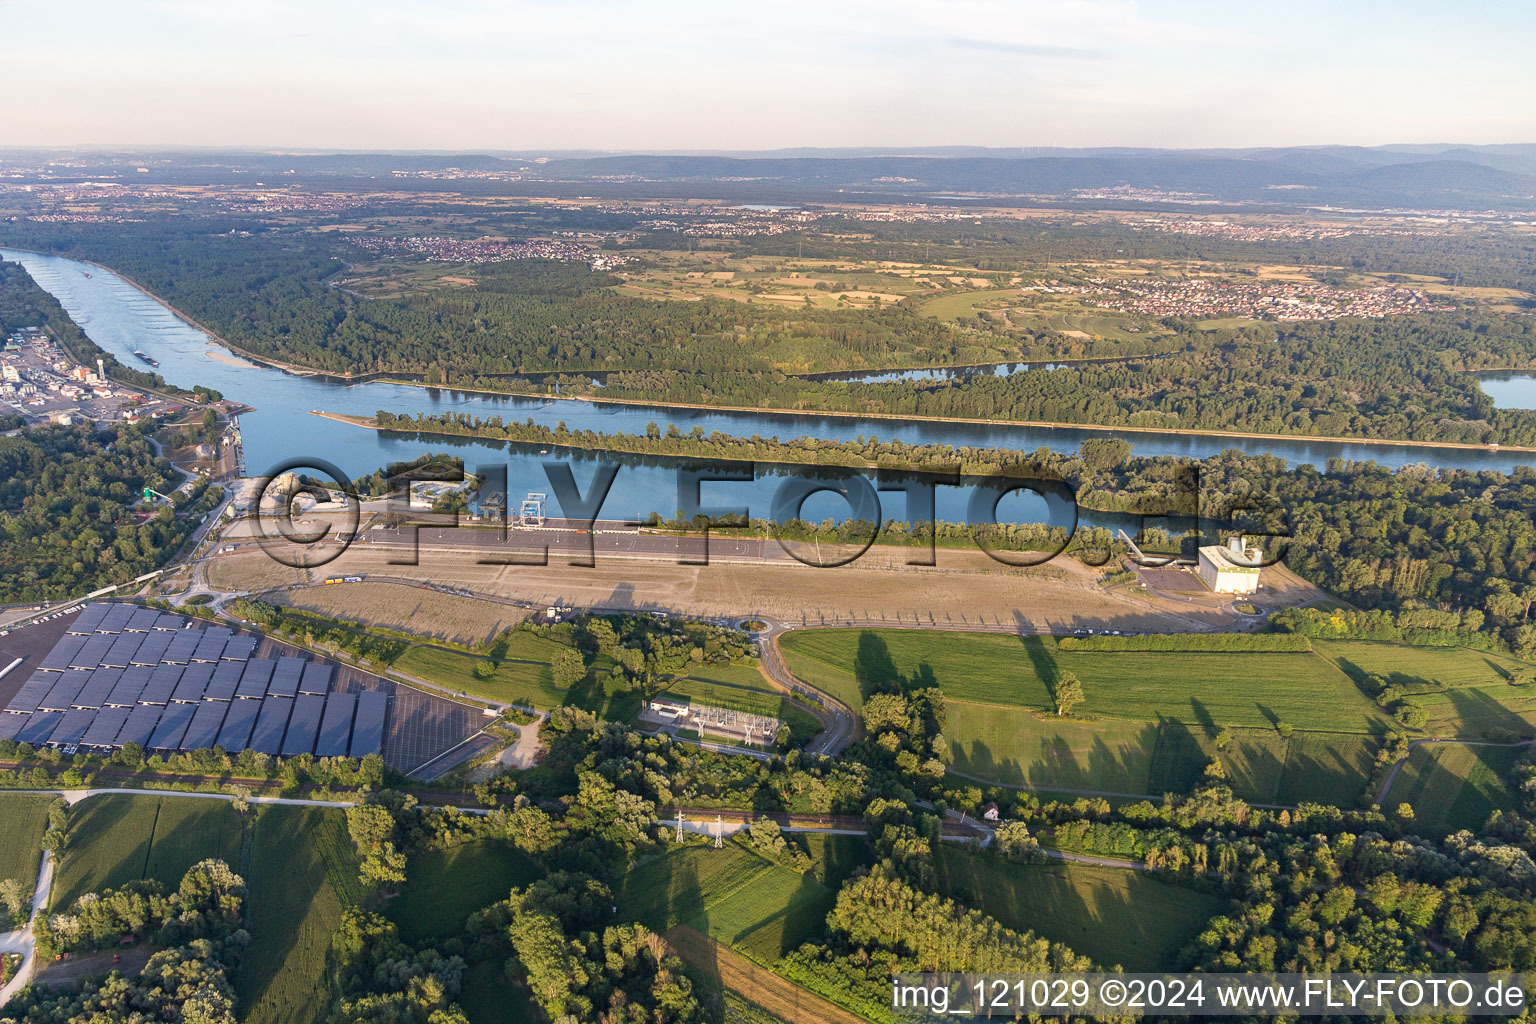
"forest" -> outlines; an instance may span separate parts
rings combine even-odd
[[[8,570],[0,576],[0,601],[57,600],[128,580],[164,565],[180,548],[198,522],[195,510],[208,508],[207,483],[200,484],[174,508],[163,505],[141,521],[133,516],[146,486],[170,495],[182,481],[168,461],[156,455],[149,439],[134,426],[115,425],[99,432],[93,425],[26,429],[12,437],[0,437],[0,556]]]
[[[842,310],[779,308],[724,300],[654,301],[617,294],[615,276],[576,265],[530,260],[477,265],[474,289],[437,288],[369,299],[333,284],[356,250],[289,226],[229,232],[227,219],[147,220],[106,232],[86,226],[12,226],[0,232],[53,251],[100,260],[190,314],[242,352],[338,374],[394,374],[427,383],[524,393],[562,392],[617,399],[824,411],[1500,445],[1536,445],[1536,411],[1496,409],[1474,379],[1479,370],[1536,368],[1536,320],[1469,307],[1450,312],[1203,329],[1175,319],[1162,339],[1116,345],[1087,341],[1046,329],[1000,333],[941,322],[905,302]],[[878,367],[941,365],[1080,357],[1086,354],[1131,357],[999,376],[866,384],[810,379],[796,374]],[[1044,239],[1030,259],[1058,259]]]

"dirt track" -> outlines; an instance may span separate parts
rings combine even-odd
[[[1181,631],[1234,628],[1236,617],[1215,607],[1096,584],[1097,572],[1065,557],[1039,568],[1021,569],[1002,566],[975,551],[940,551],[938,568],[915,568],[872,559],[841,568],[817,569],[794,563],[715,563],[699,566],[635,559],[602,559],[590,570],[553,560],[549,566],[479,564],[476,553],[422,548],[419,566],[390,565],[400,554],[358,545],[321,569],[301,570],[278,565],[252,546],[209,559],[207,575],[212,586],[227,590],[261,590],[342,575],[378,576],[456,587],[542,606],[563,604],[671,611],[703,618],[761,613],[795,626],[854,620],[889,624],[1010,627],[1031,631],[1070,632],[1076,628]],[[424,590],[413,603],[397,587],[381,588],[363,604],[380,603],[381,621],[408,608],[435,632],[457,616],[451,596]],[[368,584],[338,584],[335,597],[313,598],[339,610],[352,605],[346,591]],[[490,626],[477,613],[474,631]]]
[[[715,985],[742,995],[750,1002],[791,1024],[864,1024],[864,1019],[825,1000],[762,968],[694,929],[680,925],[669,930],[665,937],[681,958]]]

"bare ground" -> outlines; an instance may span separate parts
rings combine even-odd
[[[413,589],[387,583],[365,583],[305,588],[274,595],[275,602],[326,615],[351,619],[370,625],[386,627],[474,646],[486,643],[525,619],[528,613],[523,609],[425,589]]]
[[[916,568],[872,556],[841,568],[817,569],[790,562],[714,563],[704,567],[638,559],[600,559],[596,567],[483,565],[474,553],[422,548],[419,566],[389,564],[399,553],[356,546],[322,568],[305,570],[281,566],[253,547],[213,558],[208,565],[208,582],[224,590],[262,590],[350,574],[369,576],[372,584],[342,584],[292,595],[293,602],[326,602],[325,607],[357,617],[371,606],[373,615],[444,630],[473,615],[472,633],[490,629],[496,615],[515,615],[515,609],[493,610],[435,590],[406,588],[420,584],[454,587],[532,604],[670,611],[704,617],[764,614],[794,625],[845,622],[1008,628],[1060,633],[1079,628],[1178,631],[1233,629],[1251,621],[1214,602],[1183,600],[1124,587],[1106,588],[1097,583],[1098,572],[1066,557],[1032,569],[1004,567],[975,551],[940,551],[938,568]],[[1299,603],[1321,595],[1290,577],[1267,602]],[[381,579],[396,580],[408,586],[380,584]]]

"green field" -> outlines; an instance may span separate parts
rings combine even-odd
[[[45,794],[22,794],[0,793],[0,821],[4,821],[4,827],[0,829],[0,879],[13,878],[20,881],[29,899],[36,886],[42,848],[41,842],[43,833],[47,826],[47,811],[54,798]]]
[[[1322,640],[1313,642],[1316,649],[1351,675],[1378,675],[1409,693],[1446,687],[1481,686],[1503,682],[1515,672],[1536,667],[1507,656],[1457,647],[1412,646],[1365,641]]]
[[[731,843],[723,850],[689,847],[648,862],[628,874],[620,900],[621,914],[659,932],[683,923],[767,966],[820,931],[836,895],[812,874],[802,875],[774,864]]]
[[[244,1024],[312,1024],[327,1014],[330,995],[324,974],[331,941],[344,909],[361,903],[362,893],[343,812],[336,809],[283,806],[260,807],[253,829],[253,845],[246,879],[250,886],[250,944],[234,981]]]
[[[1456,647],[1424,647],[1362,641],[1319,641],[1318,651],[1356,679],[1375,674],[1410,695],[1429,715],[1428,733],[1437,737],[1481,739],[1492,729],[1501,729],[1525,736],[1536,735],[1536,685],[1513,687],[1506,681],[1516,673],[1536,666],[1504,655]]]
[[[1028,709],[946,701],[948,720],[945,730],[953,770],[1016,785],[1098,790],[1121,793],[1145,793],[1158,727],[1152,724],[1109,720],[1089,724],[1038,716]]]
[[[525,885],[539,877],[539,869],[509,843],[501,840],[482,840],[446,850],[428,853],[411,859],[407,868],[407,880],[399,895],[388,904],[387,915],[397,926],[402,939],[410,943],[447,938],[460,933],[470,913],[507,897],[513,888]]]
[[[1405,802],[1411,806],[1420,825],[1450,831],[1463,828],[1479,830],[1493,811],[1513,809],[1514,797],[1504,780],[1516,760],[1526,751],[1521,747],[1477,747],[1459,744],[1429,744],[1415,748],[1387,794],[1385,807],[1392,811]]]
[[[487,699],[517,703],[547,710],[564,704],[567,694],[554,686],[549,664],[510,660],[500,662],[491,678],[479,678],[473,674],[474,667],[485,659],[438,648],[419,646],[407,651],[393,663],[392,668],[433,683]]]
[[[905,687],[938,685],[951,700],[1041,709],[1052,708],[1050,682],[1061,672],[1073,672],[1082,682],[1086,699],[1073,713],[1146,722],[1173,720],[1191,725],[1271,726],[1283,720],[1297,728],[1368,732],[1389,722],[1351,679],[1327,661],[1310,653],[1249,653],[1081,652],[1058,650],[1053,639],[994,634],[883,629],[873,630],[828,629],[790,631],[780,642],[787,664],[796,675],[858,707],[869,684],[895,682]]]
[[[107,794],[88,798],[71,808],[69,841],[53,889],[51,904],[56,911],[70,906],[83,894],[118,887],[131,880],[153,877],[174,890],[189,867],[206,857],[217,857],[238,868],[242,823],[228,801],[186,796]]]
[[[1134,871],[1077,864],[1017,865],[947,846],[941,850],[937,863],[940,892],[967,906],[983,911],[1014,930],[1028,930],[1065,945],[1105,966],[1118,964],[1133,972],[1170,968],[1179,949],[1195,937],[1211,917],[1221,912],[1225,903],[1214,896],[1161,882]]]
[[[1212,734],[1204,730],[1191,730],[1179,723],[1167,723],[1160,729],[1150,775],[1149,790],[1154,795],[1166,792],[1186,792],[1198,782],[1209,760],[1219,757],[1235,795],[1252,802],[1291,804],[1310,801],[1351,807],[1363,793],[1373,765],[1376,740],[1363,734],[1296,733],[1288,740],[1272,729],[1233,729],[1227,747],[1218,751]]]

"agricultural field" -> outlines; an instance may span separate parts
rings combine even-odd
[[[1288,740],[1273,729],[1232,729],[1225,749],[1217,749],[1214,733],[1204,730],[1192,730],[1178,723],[1166,723],[1160,728],[1148,785],[1148,793],[1187,792],[1199,779],[1209,761],[1219,757],[1235,795],[1252,802],[1289,804],[1317,802],[1350,807],[1363,795],[1373,766],[1377,739],[1367,735],[1296,731]]]
[[[1029,931],[1064,944],[1106,966],[1118,964],[1133,972],[1170,968],[1179,950],[1198,934],[1208,920],[1223,910],[1225,903],[1215,896],[1162,882],[1138,872],[1076,864],[1016,865],[945,845],[937,859],[940,893],[994,917],[1010,928]]]
[[[1504,655],[1457,647],[1423,647],[1361,641],[1320,641],[1316,649],[1355,679],[1375,675],[1400,688],[1425,710],[1429,717],[1428,734],[1444,738],[1482,739],[1492,730],[1503,730],[1528,737],[1536,734],[1536,683],[1511,687],[1509,680],[1536,669],[1536,665]]]
[[[1426,744],[1415,748],[1387,793],[1385,807],[1391,812],[1406,803],[1413,809],[1415,821],[1422,827],[1451,831],[1464,828],[1475,830],[1482,828],[1491,813],[1497,810],[1511,810],[1515,806],[1514,795],[1504,780],[1517,759],[1525,752],[1523,748],[1476,746],[1460,744]]]
[[[260,807],[253,829],[253,848],[246,873],[250,894],[252,940],[234,981],[244,1024],[312,1024],[324,1015],[330,998],[324,972],[331,941],[344,909],[360,905],[362,893],[343,813],[336,809],[284,806]]]
[[[957,772],[1019,786],[1078,789],[1137,794],[1148,792],[1148,778],[1159,728],[1154,724],[1108,720],[1091,723],[1062,720],[1025,709],[946,700],[948,723],[944,732],[951,755],[950,767]]]
[[[835,898],[834,892],[815,878],[774,864],[732,843],[722,849],[688,847],[643,864],[628,875],[620,898],[621,914],[662,933],[679,924],[693,928],[767,966],[820,931]]]
[[[538,868],[509,843],[499,840],[482,840],[446,850],[428,853],[412,859],[407,865],[407,880],[398,896],[389,902],[386,914],[397,926],[402,939],[409,943],[445,939],[461,933],[470,913],[506,898],[512,889],[528,884],[540,875]]]
[[[6,824],[0,831],[0,879],[13,878],[19,881],[29,898],[35,888],[41,857],[43,833],[47,826],[48,809],[54,798],[46,794],[0,793],[0,820]]]
[[[1337,640],[1314,641],[1315,648],[1351,676],[1377,675],[1409,694],[1457,687],[1478,687],[1506,683],[1508,678],[1520,671],[1536,670],[1536,665],[1504,655],[1458,647],[1414,646],[1367,641]]]
[[[243,823],[228,801],[187,796],[106,794],[91,797],[71,807],[69,842],[55,881],[51,904],[56,911],[70,906],[83,894],[120,886],[129,881],[151,877],[174,889],[188,868],[204,858],[217,857],[238,870]]]
[[[1147,722],[1174,720],[1196,727],[1218,725],[1269,727],[1284,721],[1299,729],[1327,729],[1369,732],[1390,722],[1344,673],[1313,653],[1249,653],[1083,652],[1058,650],[1053,639],[995,634],[882,629],[861,630],[833,629],[790,632],[779,641],[790,670],[857,707],[869,683],[896,683],[907,689],[938,685],[951,700],[1046,710],[1053,707],[1049,683],[1064,671],[1081,679],[1086,698],[1073,714]],[[1234,678],[1250,681],[1240,688],[1228,685]]]

